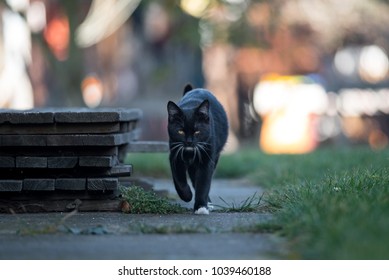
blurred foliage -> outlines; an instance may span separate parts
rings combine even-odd
[[[222,43],[231,44],[237,48],[246,47],[253,47],[257,49],[272,49],[279,53],[281,57],[287,57],[293,50],[293,44],[290,51],[285,45],[290,43],[289,36],[305,44],[314,45],[318,52],[331,53],[344,44],[362,42],[367,44],[378,43],[386,48],[389,44],[389,32],[386,27],[389,23],[389,0],[352,0],[348,1],[324,0],[277,0],[273,1],[259,0],[244,0],[238,1],[216,0],[210,0],[207,9],[202,16],[196,17],[188,14],[181,8],[181,1],[177,0],[158,1],[154,0],[143,0],[128,21],[135,23],[134,28],[142,36],[147,9],[151,4],[156,3],[164,8],[168,15],[169,23],[169,30],[165,41],[188,52],[193,52],[205,47],[214,43]],[[90,2],[78,1],[54,1],[47,4],[49,12],[51,4],[68,16],[70,31],[69,54],[67,61],[57,61],[47,47],[44,48],[49,64],[49,71],[54,78],[49,76],[48,80],[55,80],[53,84],[58,83],[51,91],[58,91],[57,96],[66,96],[68,104],[54,104],[58,105],[83,105],[80,87],[85,68],[84,50],[77,47],[74,38],[75,30],[85,18]],[[166,76],[172,76],[173,72],[162,68],[161,72],[156,72],[156,80],[167,80]],[[162,49],[162,44],[155,44],[154,48],[158,50]],[[148,43],[142,42],[144,48]],[[298,49],[300,45],[294,47]],[[43,35],[39,34],[36,38]]]

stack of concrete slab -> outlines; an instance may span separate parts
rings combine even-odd
[[[23,193],[30,192],[76,191],[99,192],[109,192],[117,190],[119,185],[119,177],[131,176],[132,166],[123,164],[124,157],[132,141],[137,139],[138,135],[137,123],[141,116],[141,111],[137,109],[107,109],[63,108],[61,109],[36,109],[25,111],[0,110],[0,193],[19,192]]]

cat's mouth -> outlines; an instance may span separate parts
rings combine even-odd
[[[192,164],[196,157],[196,152],[195,148],[191,146],[186,146],[188,147],[184,147],[183,152],[183,157],[184,161],[190,164]]]
[[[184,148],[184,151],[187,152],[192,152],[190,153],[194,152],[195,148],[194,150],[194,147],[188,146]]]

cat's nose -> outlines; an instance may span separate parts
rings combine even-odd
[[[193,139],[189,138],[187,139],[186,140],[185,146],[188,147],[193,147],[194,146]]]

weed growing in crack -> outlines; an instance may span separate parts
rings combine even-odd
[[[121,190],[123,201],[122,206],[122,210],[124,213],[139,214],[171,214],[184,213],[189,210],[177,204],[172,203],[166,198],[157,196],[154,192],[147,191],[140,187],[136,186],[133,186],[128,188],[122,187]]]

